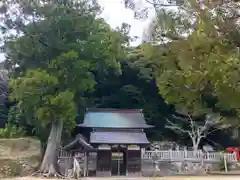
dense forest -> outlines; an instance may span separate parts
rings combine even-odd
[[[240,72],[239,40],[240,34],[238,24],[238,4],[232,1],[223,4],[218,2],[203,4],[190,1],[177,3],[178,10],[166,10],[164,6],[172,6],[161,4],[151,3],[157,15],[148,28],[147,37],[141,45],[132,48],[129,43],[133,39],[129,35],[130,25],[123,23],[121,27],[114,29],[99,17],[102,9],[96,1],[86,0],[74,1],[70,0],[60,1],[53,0],[41,1],[13,0],[2,3],[0,7],[1,31],[4,44],[2,48],[6,55],[4,68],[1,72],[1,99],[0,116],[2,129],[0,133],[1,137],[12,137],[20,135],[36,136],[41,139],[46,150],[40,171],[55,174],[54,161],[54,155],[61,142],[70,138],[76,123],[82,121],[84,112],[87,107],[143,109],[147,122],[156,127],[148,132],[150,139],[159,141],[170,140],[198,148],[206,142],[218,147],[238,146],[240,94],[239,78]],[[125,7],[133,10],[137,19],[146,18],[148,9],[144,7],[136,12],[136,1],[126,0]]]

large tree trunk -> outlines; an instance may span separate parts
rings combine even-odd
[[[56,176],[57,172],[57,156],[58,150],[60,146],[61,140],[62,131],[63,127],[63,121],[61,118],[59,121],[52,123],[51,131],[49,135],[47,146],[42,163],[40,168],[40,172],[42,173],[46,173],[48,177],[49,176]]]
[[[196,153],[198,150],[199,144],[198,140],[194,137],[190,138],[192,139],[192,147],[194,152]]]

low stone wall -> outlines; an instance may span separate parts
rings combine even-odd
[[[157,171],[155,165],[152,160],[142,160],[142,176],[149,177],[157,176],[161,176],[174,175],[170,173],[177,173],[178,169],[173,164],[169,162],[163,162],[158,164],[158,169],[159,167],[160,171]]]
[[[202,163],[186,162],[166,162],[168,161],[159,162],[157,166],[158,166],[159,170],[156,169],[155,165],[152,160],[142,160],[142,175],[146,177],[150,177],[157,176],[155,177],[162,176],[182,175],[204,175],[208,172],[203,169],[205,168],[200,168],[201,164]],[[215,170],[219,170],[219,163],[208,163],[206,162],[205,161],[204,166],[207,170],[209,168],[210,171]]]
[[[20,176],[24,176],[29,175],[34,172],[38,168],[41,158],[41,146],[40,141],[35,139],[29,138],[18,138],[16,139],[0,139],[0,179],[4,178],[5,177]]]

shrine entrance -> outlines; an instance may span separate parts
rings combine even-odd
[[[94,143],[93,146],[97,148],[96,176],[137,176],[141,175],[141,148],[147,145],[148,141],[145,134],[142,130],[136,129],[119,129],[115,130],[109,129],[98,129],[91,133],[90,142]]]
[[[121,176],[132,175],[136,176],[141,175],[141,150],[140,146],[136,145],[100,145],[99,147],[98,145],[97,161],[96,168],[97,166],[96,172],[97,176]]]
[[[127,151],[126,148],[113,148],[112,152],[111,155],[112,153],[111,164],[112,164],[111,169],[111,175],[113,176],[117,176],[126,175],[127,170],[126,161],[127,161],[126,152]]]

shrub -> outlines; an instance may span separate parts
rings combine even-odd
[[[14,126],[16,125],[6,124],[5,127],[0,129],[0,138],[14,138],[23,137],[25,135],[25,131],[20,127]]]

